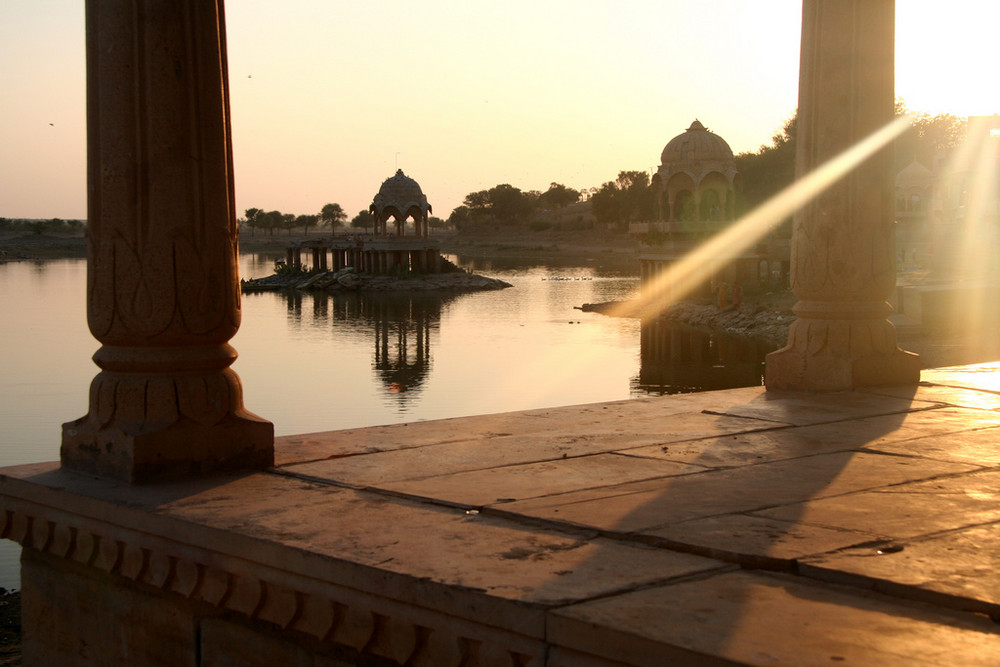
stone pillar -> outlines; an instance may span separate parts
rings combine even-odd
[[[898,349],[894,327],[886,318],[892,310],[887,301],[895,285],[892,149],[881,150],[805,206],[795,215],[792,254],[792,288],[798,300],[787,346],[767,356],[765,382],[768,389],[844,390],[863,386],[918,383],[919,356]],[[798,114],[797,176],[804,175],[891,122],[894,116],[894,0],[804,0]]]
[[[63,426],[62,465],[133,483],[223,469],[262,468],[273,464],[273,426],[244,409],[239,378],[229,367],[237,354],[228,343],[240,325],[240,299],[222,0],[89,0],[86,6],[88,158],[88,321],[91,332],[103,344],[93,358],[101,370],[91,385],[89,414]]]

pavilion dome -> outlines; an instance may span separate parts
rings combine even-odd
[[[413,207],[426,211],[432,210],[417,181],[405,175],[401,169],[397,169],[396,174],[383,182],[379,191],[373,199],[373,207],[379,210],[392,207],[405,214]]]
[[[670,140],[661,153],[661,164],[665,166],[698,163],[720,163],[727,166],[733,164],[734,160],[733,152],[728,144],[723,138],[707,129],[699,120],[695,119],[686,131]]]

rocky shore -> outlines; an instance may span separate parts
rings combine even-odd
[[[580,310],[625,317],[660,318],[689,325],[737,335],[760,338],[778,347],[783,346],[787,340],[788,330],[794,318],[791,308],[792,296],[781,294],[770,298],[721,309],[711,304],[695,302],[682,302],[676,303],[663,310],[650,313],[642,311],[638,302],[609,302],[583,305]]]
[[[462,270],[435,274],[415,274],[404,276],[372,275],[359,273],[352,266],[335,271],[328,271],[311,274],[276,274],[260,279],[240,281],[243,293],[289,289],[309,291],[344,292],[418,292],[426,291],[463,292],[496,290],[511,287],[509,283],[501,280],[469,273]]]

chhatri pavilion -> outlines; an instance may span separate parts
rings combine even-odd
[[[661,163],[651,181],[655,197],[655,221],[648,223],[632,223],[629,232],[643,239],[639,259],[643,287],[697,245],[735,221],[736,192],[742,188],[741,176],[736,168],[733,152],[725,140],[695,119],[686,130],[668,141],[661,154]],[[701,287],[704,292],[717,290],[725,284],[727,290],[756,291],[761,279],[770,277],[766,257],[752,248],[740,255],[715,258],[716,265],[711,280]]]

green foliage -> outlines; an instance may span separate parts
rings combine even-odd
[[[781,129],[772,136],[771,145],[763,145],[755,152],[744,152],[735,156],[736,169],[740,172],[743,185],[742,191],[737,194],[737,216],[759,205],[792,183],[795,178],[795,166],[797,113],[784,122]]]
[[[604,183],[590,198],[592,213],[600,223],[614,223],[622,226],[630,221],[652,219],[655,199],[648,173],[641,171],[620,171],[616,180]]]

